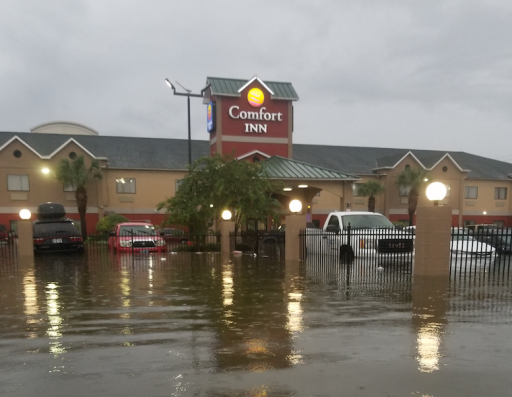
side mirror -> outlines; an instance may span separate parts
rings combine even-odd
[[[111,231],[109,234],[109,236],[115,237],[116,235],[114,231]]]

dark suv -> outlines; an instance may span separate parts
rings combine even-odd
[[[65,218],[59,218],[55,219],[50,219],[36,220],[33,225],[34,249],[34,253],[41,253],[72,252],[82,252],[84,247],[82,237],[79,231],[71,219]]]

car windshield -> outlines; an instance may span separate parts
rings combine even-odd
[[[356,229],[394,229],[394,225],[384,216],[368,214],[357,214],[352,215],[344,215],[342,218],[344,228],[347,228],[349,224],[353,230]]]
[[[40,236],[57,235],[68,235],[77,236],[80,234],[74,223],[70,222],[50,222],[46,223],[38,223],[34,224],[34,236],[36,237]]]
[[[125,226],[121,226],[120,229],[120,234],[121,236],[130,235],[149,235],[153,236],[157,235],[157,233],[153,225],[127,225]]]

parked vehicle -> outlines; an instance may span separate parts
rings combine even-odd
[[[390,259],[396,260],[398,253],[408,260],[412,259],[412,254],[414,247],[414,236],[397,230],[391,222],[382,214],[365,212],[332,212],[328,216],[323,229],[306,228],[306,254],[324,254],[336,255],[342,258],[351,258],[361,256],[377,255],[381,260]]]
[[[9,234],[7,229],[5,225],[1,224],[0,225],[0,241],[8,241],[9,238]]]
[[[166,252],[166,242],[158,233],[153,224],[144,222],[124,222],[116,225],[113,232],[110,233],[108,241],[108,249],[118,252]]]
[[[167,242],[175,243],[184,244],[188,243],[189,241],[188,235],[183,230],[172,228],[163,228],[160,233],[164,240]]]
[[[416,226],[407,226],[402,229],[402,231],[403,231],[409,234],[415,235],[416,233]]]
[[[485,233],[495,231],[499,229],[497,225],[493,224],[478,224],[476,225],[468,225],[466,228],[471,232],[475,234],[478,233]]]
[[[55,219],[64,218],[66,214],[64,207],[61,203],[47,202],[48,203],[43,203],[39,205],[37,211],[37,216],[36,214],[38,220],[51,219]]]
[[[512,253],[512,235],[509,233],[504,233],[500,230],[490,233],[479,233],[473,236],[476,240],[483,242],[494,247],[498,253]]]
[[[463,234],[452,234],[450,249],[452,253],[465,255],[478,256],[491,256],[496,253],[496,249],[492,246],[483,242],[481,242],[469,235]]]
[[[34,253],[40,253],[76,252],[83,252],[84,247],[82,237],[80,232],[71,219],[63,218],[59,218],[53,219],[36,220],[33,224],[33,231]]]

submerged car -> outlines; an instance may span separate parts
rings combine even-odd
[[[82,252],[84,248],[83,239],[78,229],[72,220],[67,218],[58,218],[52,219],[36,220],[33,224],[33,233],[34,253]]]
[[[492,246],[495,248],[497,252],[502,253],[512,253],[512,235],[508,234],[500,233],[485,235],[481,235],[475,236],[476,239]]]
[[[455,254],[478,256],[490,256],[496,254],[496,249],[492,246],[488,244],[481,242],[477,240],[471,236],[463,234],[452,234],[450,247],[450,251]]]
[[[164,240],[168,242],[175,243],[185,244],[189,242],[189,240],[188,236],[185,231],[179,229],[171,228],[164,228],[160,233]]]
[[[117,252],[166,252],[167,249],[166,242],[160,235],[153,224],[144,222],[124,222],[116,225],[113,232],[110,233],[108,241],[108,249]]]

